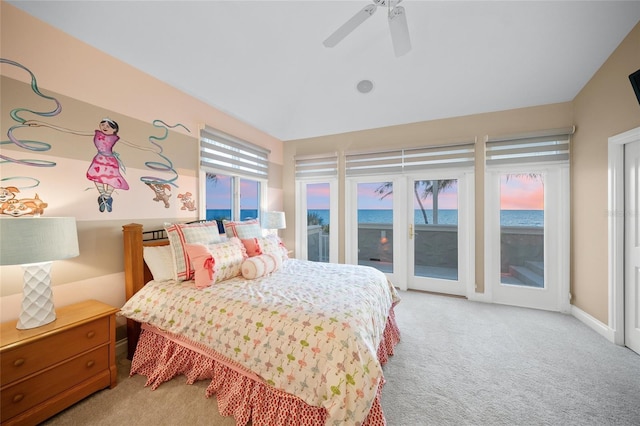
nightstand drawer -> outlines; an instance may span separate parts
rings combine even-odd
[[[77,327],[60,332],[4,352],[0,361],[0,371],[1,383],[7,384],[81,353],[92,348],[109,342],[109,317],[104,317]]]
[[[4,388],[0,394],[2,409],[1,418],[3,422],[72,387],[98,374],[102,371],[108,372],[109,366],[109,346],[99,348],[43,372],[37,375]],[[106,373],[104,387],[109,386],[109,377]]]

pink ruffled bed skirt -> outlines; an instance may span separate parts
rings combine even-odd
[[[245,425],[251,420],[253,426],[293,425],[312,426],[324,425],[327,413],[324,408],[310,406],[297,397],[267,385],[254,374],[210,349],[198,344],[181,339],[148,327],[143,327],[132,362],[130,375],[139,374],[147,377],[146,385],[155,389],[162,383],[182,374],[187,377],[187,385],[199,380],[212,380],[206,390],[206,398],[216,395],[219,411],[222,416],[234,416],[237,425]],[[389,313],[383,337],[377,352],[378,360],[384,365],[393,354],[395,345],[400,341],[400,334],[392,307]],[[362,426],[381,426],[386,424],[380,401],[384,379],[380,383],[370,411]]]

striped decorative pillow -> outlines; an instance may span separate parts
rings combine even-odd
[[[185,248],[185,244],[190,243],[198,243],[207,245],[221,241],[216,221],[209,221],[209,222],[186,224],[165,224],[165,228],[172,250],[174,266],[174,279],[178,281],[191,280],[194,274],[194,269],[187,252]]]
[[[259,221],[256,219],[250,219],[252,220],[238,221],[233,221],[223,220],[224,229],[227,237],[236,237],[241,239],[246,239],[262,237],[262,230]]]

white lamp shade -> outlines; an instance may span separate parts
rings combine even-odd
[[[23,217],[21,218],[0,218],[0,265],[19,265],[59,260],[79,256],[79,250],[75,217]]]
[[[286,227],[285,213],[277,211],[270,211],[268,212],[264,212],[262,216],[262,229],[285,229]]]
[[[52,261],[78,256],[79,251],[75,218],[67,217],[22,217],[20,218],[0,218],[0,265],[22,265],[24,272],[24,282],[22,308],[16,327],[20,329],[30,329],[50,323],[56,319],[52,293],[50,272]]]

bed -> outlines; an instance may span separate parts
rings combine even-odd
[[[204,244],[211,254],[207,280],[214,270],[224,275],[215,277],[210,285],[200,285],[207,272],[197,268],[200,258],[193,249],[200,244],[186,244],[190,236],[180,235],[182,248],[192,254],[193,274],[174,279],[180,267],[176,260],[174,231],[168,238],[165,230],[143,232],[142,224],[123,225],[126,302],[119,314],[127,319],[129,355],[132,360],[131,375],[138,374],[148,377],[146,385],[153,389],[179,375],[184,375],[188,384],[201,380],[210,380],[205,397],[216,396],[220,415],[234,417],[238,425],[268,426],[281,425],[386,425],[380,402],[384,380],[382,368],[401,338],[394,316],[394,308],[400,300],[393,286],[379,270],[364,266],[331,264],[289,259],[285,247],[272,246],[271,252],[258,251],[249,256],[248,238],[229,238],[227,246],[242,240],[243,257],[240,274],[231,270],[231,263],[224,263],[229,254],[218,247],[225,245],[218,241]],[[173,254],[172,279],[156,280],[145,260],[147,251],[169,245]],[[256,238],[256,246],[269,247],[269,240]],[[274,258],[275,266],[264,262],[263,258]]]

